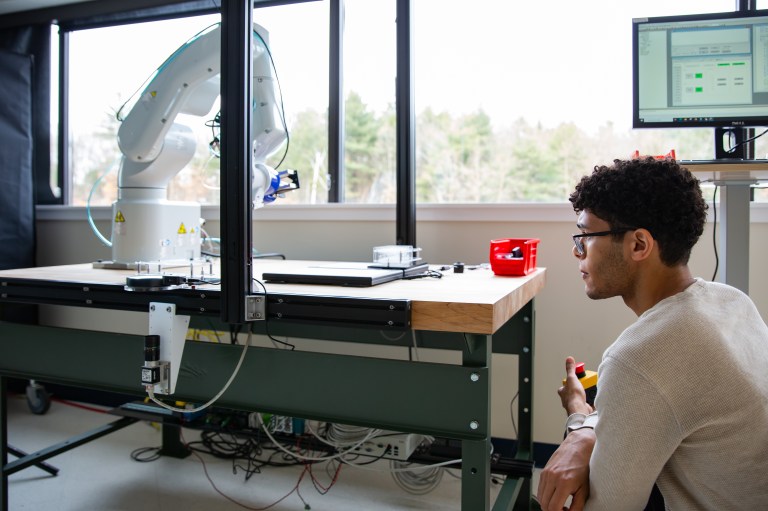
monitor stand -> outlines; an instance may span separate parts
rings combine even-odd
[[[715,160],[754,160],[754,144],[751,140],[754,136],[754,128],[715,128]]]
[[[749,288],[750,206],[753,190],[751,180],[725,180],[714,183],[721,187],[719,206],[722,226],[719,243],[721,254],[717,270],[717,280],[731,285],[748,294]],[[716,162],[728,160],[754,161],[754,128],[715,128],[715,152]],[[728,150],[734,148],[733,152]]]

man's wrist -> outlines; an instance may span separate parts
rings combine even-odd
[[[597,413],[594,412],[590,414],[574,413],[569,416],[566,422],[566,431],[569,433],[576,430],[587,428],[594,429],[598,421]]]

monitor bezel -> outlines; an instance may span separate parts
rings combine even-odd
[[[673,121],[640,122],[639,89],[639,72],[638,36],[640,26],[649,24],[697,21],[708,21],[758,18],[765,17],[768,23],[768,9],[748,11],[731,11],[715,13],[708,13],[685,15],[636,18],[632,20],[632,84],[633,89],[632,124],[633,128],[643,129],[654,128],[703,128],[707,127],[724,128],[743,128],[768,126],[768,113],[754,116],[740,116],[727,119],[703,120],[689,121],[684,123]]]

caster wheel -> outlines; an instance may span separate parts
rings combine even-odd
[[[41,415],[46,413],[50,407],[51,401],[50,395],[47,392],[44,387],[38,384],[29,384],[26,390],[27,403],[30,410],[33,414]]]

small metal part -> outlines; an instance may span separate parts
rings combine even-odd
[[[469,426],[471,430],[477,430],[479,427],[479,422],[475,420],[471,420]]]
[[[160,366],[143,366],[141,370],[141,380],[142,384],[147,385],[154,385],[160,382]]]
[[[480,378],[479,374],[477,373],[471,373],[470,378],[471,381],[474,382],[478,382]]]
[[[128,291],[154,291],[167,289],[164,284],[162,275],[135,275],[127,278],[125,288]]]
[[[156,393],[168,395],[170,392],[170,363],[167,361],[159,361],[157,362],[146,362],[141,369],[141,384],[148,388],[153,388]]]
[[[264,299],[263,295],[250,295],[245,297],[245,321],[254,321],[266,319],[266,302]]]
[[[187,278],[183,276],[173,275],[145,274],[131,276],[126,278],[126,284],[123,288],[127,291],[147,292],[148,291],[167,291],[187,284]]]

